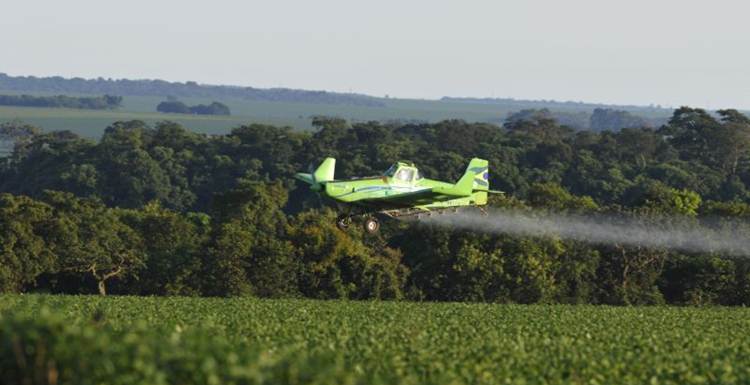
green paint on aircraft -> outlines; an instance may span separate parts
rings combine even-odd
[[[374,214],[395,218],[419,216],[461,207],[486,205],[488,193],[500,193],[489,189],[489,178],[488,161],[477,158],[472,159],[463,176],[455,183],[450,183],[424,178],[415,165],[398,161],[380,176],[340,180],[334,178],[335,158],[327,158],[311,173],[299,173],[294,176],[298,179],[309,184],[312,190],[336,202],[344,213],[339,218],[337,223],[341,229],[347,228],[354,216],[366,216],[365,229],[370,232],[378,231],[379,225]]]

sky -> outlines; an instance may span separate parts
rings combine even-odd
[[[133,0],[116,2],[95,0],[2,0],[0,19],[0,71],[12,75],[154,79],[261,87],[282,87],[364,93],[379,96],[432,99],[447,96],[493,97],[649,105],[750,109],[750,2],[737,0],[694,1],[690,0],[496,0],[492,1],[392,0],[363,1],[357,0],[255,1]]]

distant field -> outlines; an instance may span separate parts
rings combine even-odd
[[[310,130],[312,117],[317,115],[336,116],[355,122],[375,120],[380,121],[422,121],[433,122],[448,119],[461,119],[472,122],[486,122],[501,124],[508,114],[523,109],[523,104],[499,104],[428,100],[384,99],[385,107],[373,107],[337,104],[324,104],[262,101],[238,99],[223,99],[217,100],[231,107],[232,115],[228,117],[192,116],[180,114],[163,114],[155,111],[155,106],[166,98],[154,96],[124,96],[123,107],[115,111],[104,111],[0,106],[0,122],[15,119],[20,119],[48,130],[69,130],[90,138],[98,138],[108,125],[117,120],[140,119],[150,123],[165,120],[177,121],[195,132],[224,134],[236,126],[251,123],[264,123]],[[179,98],[189,105],[209,103],[214,99],[198,98]],[[662,117],[668,115],[669,111],[665,111],[643,115],[649,117]],[[574,112],[591,110],[567,107],[561,111]],[[0,90],[0,93],[12,94],[17,92]],[[33,95],[52,95],[56,93],[37,93]],[[71,94],[71,96],[92,96]]]
[[[0,122],[17,119],[41,127],[47,131],[58,130],[69,130],[82,136],[96,139],[100,137],[106,127],[118,120],[128,120],[139,119],[151,123],[166,120],[176,121],[197,132],[208,133],[226,133],[232,128],[255,120],[239,117],[213,117],[171,114],[163,114],[155,112],[137,112],[120,110],[116,111],[89,110],[0,106]],[[268,122],[283,125],[283,122]]]
[[[123,100],[123,107],[115,111],[100,111],[69,109],[0,106],[0,121],[20,119],[48,130],[66,129],[91,138],[98,138],[106,127],[113,122],[119,120],[140,119],[151,123],[162,120],[170,120],[178,122],[195,131],[206,133],[225,133],[238,125],[252,123],[265,123],[304,129],[310,129],[312,117],[317,115],[336,116],[352,121],[362,121],[377,120],[381,121],[398,120],[436,121],[456,118],[471,121],[491,122],[500,124],[509,111],[494,106],[474,104],[430,101],[396,100],[387,102],[387,107],[372,107],[343,105],[258,101],[231,99],[219,100],[230,107],[232,115],[228,117],[193,116],[180,114],[163,114],[155,111],[155,106],[165,99],[151,96],[126,96]],[[188,104],[210,103],[211,99],[193,98],[180,98]]]
[[[515,110],[502,108],[497,106],[463,103],[393,99],[385,102],[386,107],[373,107],[344,105],[259,101],[235,99],[222,99],[221,102],[229,106],[232,112],[232,119],[248,118],[268,122],[281,122],[302,129],[311,127],[310,123],[313,116],[322,115],[342,117],[353,121],[386,120],[410,120],[433,121],[456,118],[474,121],[501,123],[507,114]],[[144,96],[124,97],[123,111],[152,112],[163,98]],[[186,104],[210,103],[212,99],[194,98],[181,98]]]
[[[55,296],[0,296],[0,362],[6,362],[8,372],[20,361],[12,347],[22,342],[30,354],[26,362],[34,362],[34,351],[48,354],[52,364],[80,367],[93,376],[97,365],[105,365],[111,376],[119,376],[117,365],[132,376],[146,365],[148,372],[187,379],[181,383],[199,383],[205,373],[228,373],[216,383],[307,383],[318,377],[318,383],[487,384],[742,384],[750,383],[750,310],[745,308],[702,308],[515,305],[288,300]],[[242,382],[237,379],[262,374],[265,366],[274,370],[256,382]],[[116,357],[129,357],[119,362]]]

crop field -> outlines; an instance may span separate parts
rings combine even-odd
[[[511,305],[480,304],[233,299],[159,298],[24,295],[0,297],[0,370],[5,384],[24,383],[60,383],[93,383],[320,384],[745,384],[750,382],[750,310],[742,308],[708,308]]]

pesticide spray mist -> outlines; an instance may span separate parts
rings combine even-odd
[[[508,234],[522,236],[551,236],[600,244],[606,244],[670,249],[698,253],[715,253],[731,256],[750,256],[750,235],[747,224],[715,220],[702,220],[703,225],[693,218],[665,217],[644,217],[638,218],[607,215],[579,215],[547,213],[496,209],[491,209],[485,215],[473,210],[451,214],[430,216],[421,219],[422,223],[441,226],[495,234]]]

